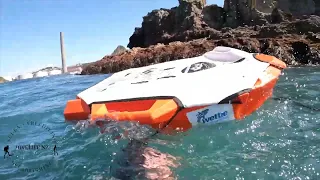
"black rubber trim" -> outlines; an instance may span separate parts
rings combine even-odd
[[[99,92],[102,92],[108,89],[108,87],[103,89]]]
[[[220,101],[218,104],[231,104],[231,103],[231,101],[242,94],[246,93],[251,91],[253,89],[249,88],[251,89],[245,89],[231,95]],[[236,102],[233,102],[232,104],[242,104],[242,102],[240,101]]]
[[[242,58],[238,60],[232,63],[237,63],[241,62],[245,60],[245,58]]]
[[[156,78],[159,79],[172,78],[177,77],[175,76],[163,76],[165,77]]]
[[[108,88],[105,88],[99,91],[102,92],[108,89],[110,87],[106,87]],[[116,83],[114,82],[109,84],[107,85],[109,86],[114,85]]]
[[[181,101],[177,98],[174,96],[153,96],[149,97],[141,97],[137,98],[123,99],[116,100],[106,101],[100,101],[94,102],[88,105],[96,104],[107,103],[114,102],[118,102],[133,101],[146,100],[163,99],[174,99],[175,101],[178,105],[179,106],[183,107],[183,105]]]
[[[278,69],[279,69],[283,70],[284,68],[277,66],[273,64],[268,63],[271,64],[269,65]]]
[[[174,68],[176,67],[172,67],[163,69],[164,70],[176,69]]]
[[[150,68],[142,72],[144,74],[148,74],[155,71],[152,71],[158,68]]]
[[[147,83],[149,81],[139,81],[141,82],[136,82],[130,84],[138,84]]]
[[[95,84],[91,86],[90,86],[84,90],[82,92],[87,90],[93,87],[94,86],[98,85],[98,84],[107,79],[112,77],[113,75],[112,73],[110,76],[106,78],[101,81],[100,81]],[[104,74],[102,75],[106,75],[108,74]]]

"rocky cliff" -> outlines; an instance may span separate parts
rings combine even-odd
[[[207,37],[220,38],[221,36],[220,30],[225,27],[236,28],[236,27],[248,25],[249,26],[260,26],[283,22],[295,18],[299,18],[303,15],[308,15],[315,14],[315,2],[312,0],[302,0],[298,1],[294,0],[263,0],[225,0],[224,7],[219,7],[216,5],[204,5],[202,0],[179,0],[179,6],[171,9],[165,9],[155,10],[143,17],[142,28],[136,28],[134,34],[130,37],[129,48],[138,47],[146,47],[160,43],[164,43],[164,44],[175,41],[180,41],[185,42],[194,39]],[[274,16],[284,16],[278,18]]]
[[[142,26],[135,29],[134,33],[129,39],[128,47],[133,49],[116,56],[108,56],[84,69],[83,74],[102,73],[110,73],[133,67],[138,67],[154,63],[169,61],[181,58],[192,57],[197,56],[207,51],[211,50],[217,45],[223,45],[237,48],[253,52],[259,52],[273,55],[283,60],[290,65],[312,63],[319,63],[320,57],[320,33],[319,0],[303,0],[299,1],[293,0],[225,0],[224,6],[220,7],[216,5],[207,5],[205,0],[179,0],[179,6],[168,9],[164,9],[154,10],[148,13],[143,19]]]

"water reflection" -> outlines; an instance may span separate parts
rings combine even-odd
[[[145,179],[150,180],[170,180],[177,179],[173,171],[173,168],[177,168],[181,165],[179,162],[180,158],[174,156],[168,153],[163,152],[151,146],[151,143],[155,143],[159,145],[165,145],[167,144],[154,137],[150,139],[151,136],[155,134],[155,130],[147,126],[138,125],[138,123],[125,121],[121,122],[106,120],[99,120],[93,124],[88,121],[81,121],[74,127],[80,131],[84,131],[88,128],[95,127],[100,129],[99,137],[104,136],[111,136],[110,140],[125,140],[129,142],[121,149],[117,152],[110,169],[110,173],[113,178],[124,180],[134,180],[138,179],[141,180]]]
[[[124,179],[159,179],[157,180],[163,179],[170,180],[176,179],[175,175],[171,168],[176,168],[180,166],[179,159],[170,154],[161,152],[155,148],[149,147],[147,143],[137,140],[131,140],[127,145],[122,151],[115,161],[115,166],[112,166],[111,173],[115,178]]]

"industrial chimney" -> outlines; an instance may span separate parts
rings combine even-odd
[[[65,58],[64,45],[63,32],[60,32],[60,40],[61,52],[62,66],[62,73],[67,73],[67,69],[65,61]]]

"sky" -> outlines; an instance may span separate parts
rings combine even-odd
[[[33,71],[51,65],[61,67],[60,40],[60,32],[64,33],[64,44],[67,66],[73,65],[80,63],[93,62],[99,60],[106,55],[111,54],[118,45],[122,45],[126,47],[129,42],[129,38],[133,34],[135,27],[141,27],[142,17],[153,10],[163,8],[171,8],[178,5],[178,0],[72,0],[0,0],[0,76],[16,76],[20,74]],[[223,5],[223,0],[207,0],[207,4],[214,4]]]

